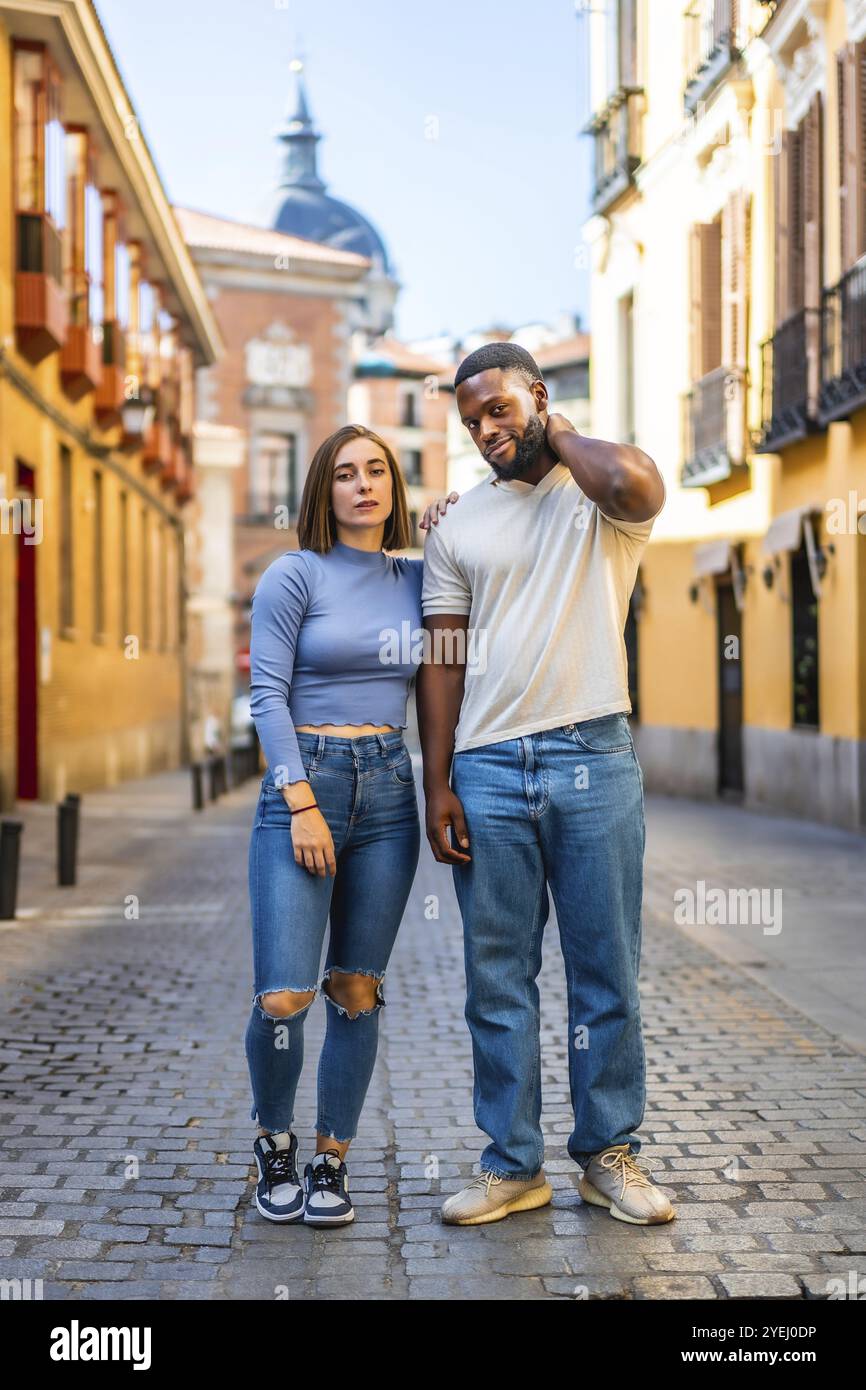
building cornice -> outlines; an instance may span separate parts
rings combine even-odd
[[[337,281],[330,278],[314,279],[306,275],[300,276],[276,269],[271,264],[265,268],[239,265],[233,257],[228,257],[225,262],[217,261],[198,262],[201,275],[208,288],[230,291],[261,291],[270,294],[286,294],[351,301],[365,297],[369,290],[363,280]]]
[[[644,196],[668,176],[688,166],[691,171],[707,151],[722,145],[728,146],[728,154],[742,150],[745,169],[748,155],[748,139],[745,127],[754,102],[754,89],[751,77],[732,77],[723,83],[711,102],[701,112],[697,119],[685,122],[682,128],[645,163],[639,166],[635,174],[635,182],[639,193]]]
[[[242,275],[252,273],[259,277],[270,276],[277,282],[283,279],[344,286],[343,291],[363,285],[365,289],[370,284],[366,270],[353,267],[338,267],[331,264],[305,260],[301,258],[270,256],[227,249],[203,247],[192,245],[189,251],[196,266],[211,272],[231,272],[237,269]]]

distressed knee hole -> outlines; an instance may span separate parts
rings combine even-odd
[[[325,976],[322,982],[322,991],[332,1004],[351,1018],[355,1018],[362,1014],[372,1013],[385,1002],[382,992],[382,979],[369,972],[351,973],[333,968]]]
[[[271,1017],[284,1018],[301,1012],[311,1004],[316,994],[316,990],[300,991],[281,990],[262,994],[258,998],[262,1010]]]

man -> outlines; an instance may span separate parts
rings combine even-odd
[[[428,838],[437,861],[450,864],[463,921],[467,988],[466,1017],[473,1040],[475,1121],[490,1137],[477,1178],[442,1205],[443,1221],[478,1225],[552,1200],[542,1163],[538,971],[551,890],[556,910],[567,981],[569,1079],[574,1121],[567,1152],[584,1169],[577,1187],[585,1201],[608,1208],[613,1217],[638,1225],[671,1220],[672,1204],[636,1159],[645,1101],[645,1065],[638,990],[644,840],[643,784],[626,716],[630,709],[623,631],[639,562],[666,490],[656,466],[639,448],[584,438],[561,414],[549,413],[547,390],[532,355],[513,343],[492,343],[465,357],[454,379],[461,420],[492,471],[428,532],[425,545],[422,607],[431,649],[417,684]]]

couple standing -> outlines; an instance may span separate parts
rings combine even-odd
[[[538,988],[543,933],[553,893],[567,982],[569,1081],[575,1121],[567,1152],[581,1167],[580,1196],[628,1223],[670,1221],[674,1208],[637,1159],[645,1100],[645,1064],[638,989],[644,837],[643,786],[626,715],[630,709],[623,630],[641,555],[664,500],[664,484],[653,462],[638,448],[585,438],[548,406],[547,390],[532,355],[513,343],[491,343],[465,357],[454,378],[459,415],[492,472],[439,518],[454,494],[427,510],[424,562],[387,555],[412,543],[403,481],[388,445],[363,427],[347,425],[319,446],[305,485],[298,526],[301,549],[281,555],[262,575],[252,602],[251,709],[268,764],[251,834],[249,861],[255,993],[245,1039],[252,1088],[258,1211],[271,1220],[337,1225],[354,1219],[346,1160],[375,1063],[384,972],[410,892],[420,852],[420,827],[411,759],[403,741],[408,690],[414,679],[423,759],[427,838],[438,862],[451,865],[464,931],[468,1023],[473,1041],[475,1122],[489,1137],[477,1176],[442,1205],[444,1222],[478,1225],[552,1200],[543,1169]],[[302,1065],[304,1017],[320,988],[327,1002],[325,1039],[319,1059],[316,1154],[299,1179],[292,1109]],[[331,921],[324,975],[318,973],[327,920]],[[414,640],[423,622],[429,651]]]

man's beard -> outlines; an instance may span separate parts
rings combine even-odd
[[[509,465],[501,466],[492,460],[488,461],[500,480],[518,479],[533,467],[544,450],[546,442],[546,431],[537,413],[528,419],[522,439],[515,438],[515,452],[513,460]]]

